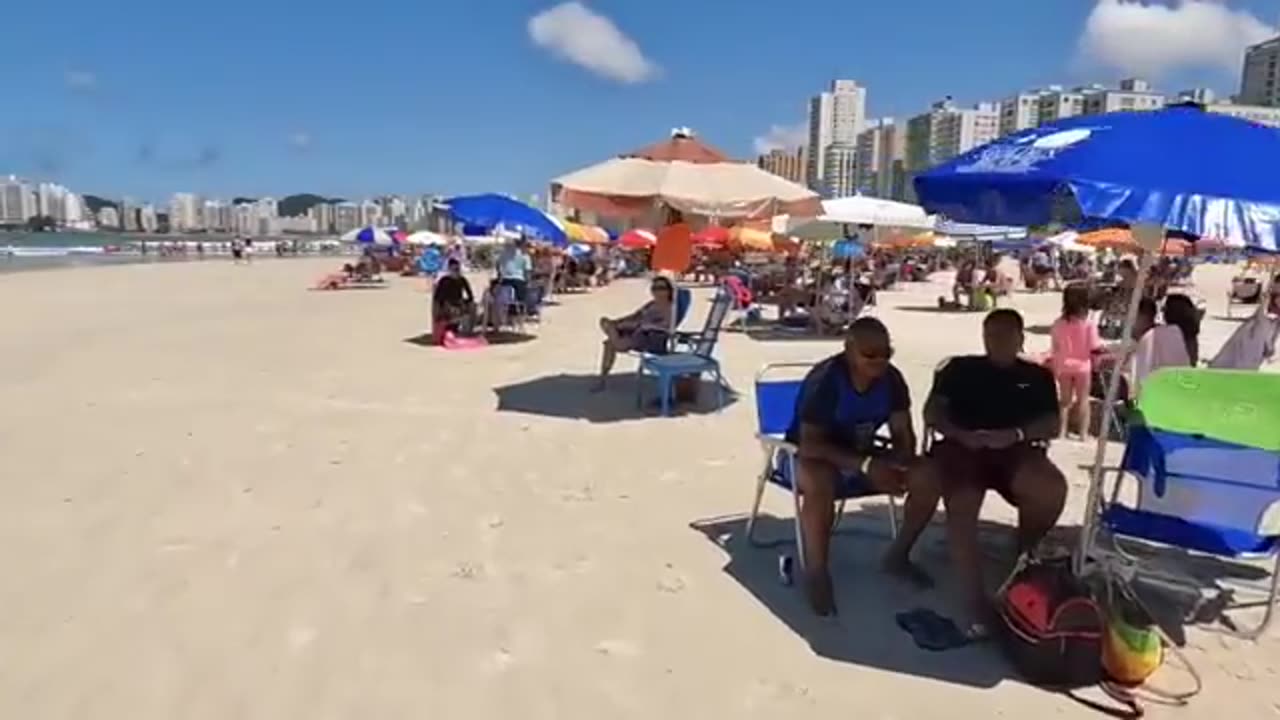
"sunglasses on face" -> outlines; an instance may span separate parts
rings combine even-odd
[[[873,361],[880,360],[890,360],[893,356],[894,352],[892,347],[887,348],[867,350],[859,350],[858,355],[864,359]]]
[[[669,288],[663,285],[654,285],[649,289],[653,292],[670,292]]]

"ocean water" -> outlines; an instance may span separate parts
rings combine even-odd
[[[103,232],[0,232],[0,273],[30,269],[149,262],[174,262],[203,259],[229,254],[230,235],[172,236],[145,236]],[[256,242],[259,257],[273,257],[274,240]],[[304,251],[315,252],[318,248],[316,239],[308,238],[304,242]],[[196,242],[204,245],[204,254],[196,253]]]

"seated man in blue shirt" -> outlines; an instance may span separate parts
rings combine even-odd
[[[908,489],[908,472],[915,456],[916,439],[911,420],[909,391],[903,376],[890,362],[892,351],[888,330],[878,319],[867,317],[856,320],[848,331],[844,351],[819,363],[806,375],[788,440],[798,445],[797,474],[802,497],[800,521],[804,545],[807,588],[812,609],[821,616],[835,612],[832,584],[828,569],[828,556],[837,487],[847,482],[861,483],[879,492],[901,494]],[[937,504],[937,492],[917,494],[919,509],[908,499],[903,534],[914,539],[928,523]],[[890,446],[884,449],[876,447],[876,432],[887,423],[890,430]],[[904,554],[885,559],[892,569],[908,569]]]

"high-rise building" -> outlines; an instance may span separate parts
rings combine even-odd
[[[1237,99],[1241,104],[1263,106],[1280,106],[1280,36],[1262,43],[1249,47],[1246,51],[1242,72],[1241,89]]]
[[[906,200],[913,196],[909,181],[911,177],[955,156],[992,141],[999,135],[1000,111],[995,103],[979,103],[971,108],[959,108],[948,98],[934,104],[927,112],[908,120],[905,152],[905,163],[908,176],[904,181]]]
[[[115,207],[108,205],[104,205],[99,210],[96,217],[98,226],[111,229],[121,229],[120,214]]]
[[[9,176],[0,186],[0,224],[11,225],[25,224],[32,217],[38,214],[36,198],[32,188],[28,183],[14,176]]]
[[[131,199],[126,197],[121,202],[119,207],[120,221],[120,226],[123,231],[128,232],[139,232],[141,228],[137,203]]]
[[[63,215],[65,226],[83,228],[89,224],[89,215],[88,210],[81,196],[73,192],[68,192],[64,195],[63,210]]]
[[[203,202],[199,197],[190,193],[176,193],[171,198],[169,214],[170,229],[174,232],[182,233],[199,231],[205,229],[205,224],[202,216]]]
[[[360,219],[359,224],[363,226],[379,225],[381,218],[381,209],[378,204],[370,200],[365,200],[360,206]]]
[[[806,149],[802,147],[794,150],[774,149],[768,153],[757,157],[756,165],[766,171],[802,185],[806,183]]]
[[[236,235],[245,236],[252,236],[258,234],[256,207],[254,203],[245,202],[234,204],[231,209],[232,215],[232,229]]]
[[[857,164],[857,189],[859,193],[885,198],[901,198],[903,191],[906,134],[903,127],[896,125],[892,117],[870,122],[868,128],[859,136]]]
[[[847,197],[857,193],[857,144],[838,142],[827,146],[824,156],[823,181],[822,195],[829,198]]]
[[[1227,115],[1251,121],[1255,123],[1271,127],[1280,128],[1280,106],[1271,106],[1249,105],[1221,102],[1204,105],[1206,111]]]
[[[865,121],[867,90],[853,80],[833,80],[829,91],[823,92],[811,98],[808,111],[808,151],[806,173],[806,182],[811,189],[820,191],[824,189],[823,181],[825,169],[828,165],[825,155],[827,147],[833,144],[856,146],[857,136],[861,133]]]
[[[65,224],[65,197],[69,191],[59,184],[46,182],[38,185],[35,191],[36,197],[36,215],[52,218],[54,222],[60,225]]]
[[[343,234],[360,227],[364,224],[362,220],[362,206],[349,202],[334,204],[334,233]]]
[[[146,204],[138,210],[138,221],[139,229],[144,232],[151,233],[157,232],[159,225],[156,209],[150,204]]]
[[[308,211],[308,215],[313,219],[316,228],[316,232],[326,234],[334,232],[334,205],[327,203],[320,203],[315,205]]]
[[[1040,95],[1038,102],[1038,123],[1043,124],[1066,118],[1078,116],[1084,114],[1085,87],[1067,91],[1059,87],[1051,87]],[[1090,88],[1086,90],[1095,90],[1100,88]]]
[[[1167,104],[1166,96],[1153,91],[1145,80],[1133,78],[1120,81],[1119,89],[1095,89],[1085,92],[1085,96],[1082,114],[1091,115],[1122,111],[1146,111],[1160,109]]]
[[[1203,105],[1213,104],[1217,102],[1217,97],[1216,93],[1213,89],[1205,87],[1198,87],[1180,91],[1177,95],[1178,102],[1191,102]]]
[[[1004,99],[999,104],[1000,119],[998,131],[1000,136],[1011,134],[1023,130],[1036,127],[1040,124],[1040,116],[1039,107],[1041,96],[1050,91],[1036,90],[1022,92]]]

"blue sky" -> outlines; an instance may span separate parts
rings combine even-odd
[[[349,197],[381,193],[542,192],[549,178],[665,136],[674,125],[690,126],[707,140],[744,159],[758,146],[787,141],[804,117],[805,99],[838,76],[868,85],[870,115],[906,117],[947,94],[967,104],[1046,83],[1109,82],[1139,72],[1170,92],[1195,84],[1235,92],[1243,46],[1278,31],[1280,12],[1273,0],[1130,2],[1123,0],[893,0],[698,0],[443,0],[287,3],[270,0],[186,4],[148,0],[63,0],[58,3],[18,2],[6,7],[5,60],[0,66],[5,110],[0,113],[0,172],[57,180],[77,190],[163,201],[174,191],[192,191],[213,196],[283,194],[307,191]]]

